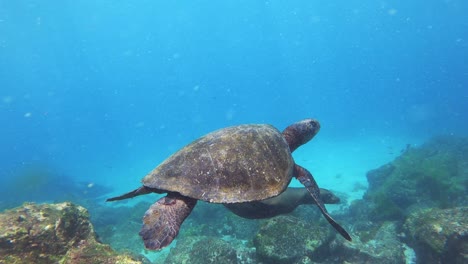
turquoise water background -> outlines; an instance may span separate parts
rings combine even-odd
[[[365,172],[393,159],[408,144],[417,145],[433,135],[468,135],[468,21],[466,17],[468,2],[462,0],[444,1],[118,1],[16,1],[0,0],[0,185],[11,194],[4,199],[20,203],[24,200],[54,200],[54,192],[67,192],[68,181],[84,183],[84,189],[97,185],[111,188],[115,194],[138,187],[140,178],[176,150],[207,132],[227,126],[246,123],[269,123],[281,129],[294,122],[309,117],[320,119],[322,129],[315,139],[295,153],[296,161],[311,170],[321,186],[345,192],[357,184],[366,184]],[[27,177],[29,170],[40,170],[45,175],[57,175],[65,184],[51,186],[49,179]],[[24,195],[34,189],[42,190],[35,196]]]

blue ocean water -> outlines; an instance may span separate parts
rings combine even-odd
[[[362,174],[349,176],[366,180],[363,173],[392,159],[407,144],[417,144],[432,136],[441,134],[466,136],[468,132],[468,21],[466,17],[468,2],[461,0],[429,1],[318,1],[78,1],[0,0],[0,184],[11,193],[22,193],[25,185],[46,190],[34,197],[12,196],[19,201],[47,197],[50,175],[83,183],[89,188],[96,184],[114,188],[115,194],[138,186],[140,178],[176,150],[207,132],[227,126],[248,123],[269,123],[281,129],[294,122],[309,117],[320,119],[322,128],[316,139],[298,151],[297,158],[328,186],[337,185],[329,175],[350,171]],[[45,177],[18,179],[18,175],[28,175],[28,170],[40,170]],[[356,157],[370,163],[355,164]]]
[[[1,172],[3,181],[17,169],[32,163],[47,164],[73,177],[90,179],[132,177],[117,174],[120,170],[131,173],[134,166],[152,168],[154,164],[188,142],[211,130],[240,123],[269,123],[281,128],[306,117],[318,118],[322,122],[321,138],[351,140],[358,135],[427,137],[436,134],[467,134],[468,71],[465,63],[468,53],[468,26],[463,14],[467,9],[466,1],[289,1],[285,4],[271,1],[179,1],[172,3],[157,1],[0,1],[0,72]]]

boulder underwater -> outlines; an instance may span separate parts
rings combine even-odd
[[[468,263],[468,207],[457,207],[459,208],[441,209],[427,209],[412,213],[406,220],[403,227],[406,237],[407,243],[414,248],[418,257],[418,263],[448,263],[457,264]]]
[[[334,234],[327,228],[318,221],[314,223],[308,222],[299,218],[285,215],[281,215],[267,220],[262,224],[254,239],[254,243],[258,259],[263,263],[293,263],[306,256],[313,256],[320,247],[326,247],[328,243],[332,240]]]
[[[93,226],[89,220],[89,215],[86,209],[72,203],[67,202],[55,204],[43,204],[27,203],[22,206],[4,211],[0,215],[0,263],[68,263],[72,264],[77,263],[83,264],[100,263],[127,263],[131,264],[142,263],[149,263],[142,257],[135,257],[125,254],[120,254],[116,252],[107,245],[98,242]]]

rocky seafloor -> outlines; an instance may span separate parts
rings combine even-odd
[[[0,263],[71,263],[81,263],[85,264],[98,263],[143,263],[144,258],[116,252],[109,246],[98,241],[89,217],[88,211],[82,207],[68,202],[52,204],[40,204],[28,203],[0,214]]]
[[[391,162],[368,172],[367,177],[369,185],[363,198],[332,212],[333,216],[352,234],[353,241],[349,242],[340,237],[328,224],[314,206],[303,205],[290,214],[259,220],[249,220],[238,217],[219,205],[200,202],[183,225],[176,241],[169,250],[148,256],[160,256],[151,260],[155,263],[281,263],[468,263],[468,138],[446,136],[433,138],[421,146],[408,148],[401,155]],[[75,199],[73,203],[38,204],[30,203],[0,212],[0,263],[150,263],[138,233],[141,226],[141,219],[151,202],[141,202],[127,206],[116,207],[97,200],[87,199],[82,201]]]

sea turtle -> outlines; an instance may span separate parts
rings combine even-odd
[[[296,209],[299,205],[308,204],[315,204],[315,202],[309,193],[306,188],[292,188],[288,187],[284,192],[277,196],[265,200],[240,203],[225,203],[224,206],[238,216],[249,219],[257,219],[270,218],[278,215],[290,213]],[[326,189],[320,188],[320,198],[324,204],[336,204],[340,202],[340,198],[335,195],[330,191]]]
[[[106,201],[120,200],[150,193],[168,193],[147,210],[143,218],[143,227],[139,233],[143,240],[146,248],[155,250],[160,249],[170,244],[177,235],[181,224],[193,209],[198,200],[215,203],[240,203],[264,200],[278,195],[285,191],[292,178],[296,177],[307,189],[315,203],[329,223],[345,238],[351,242],[351,237],[339,224],[334,221],[327,211],[320,197],[320,191],[311,173],[294,162],[291,153],[314,137],[320,128],[319,122],[313,119],[305,119],[287,127],[282,133],[272,126],[267,124],[251,124],[229,127],[212,132],[196,140],[172,155],[142,179],[143,186],[123,195],[111,198]]]

